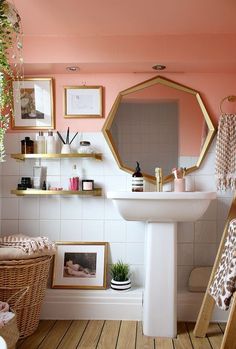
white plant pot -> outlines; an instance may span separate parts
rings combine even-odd
[[[120,291],[126,291],[130,290],[131,286],[131,280],[129,279],[126,281],[115,281],[113,278],[111,281],[111,287],[113,290]]]
[[[61,150],[61,154],[70,154],[71,153],[71,149],[69,144],[63,144]]]

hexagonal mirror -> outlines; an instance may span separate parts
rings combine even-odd
[[[137,160],[140,164],[141,170],[145,178],[151,181],[155,181],[155,167],[162,167],[165,182],[173,180],[172,171],[173,167],[185,167],[189,173],[195,170],[199,167],[214,136],[215,132],[215,128],[206,109],[199,92],[163,77],[158,76],[143,82],[119,93],[104,125],[103,130],[104,135],[120,168],[131,173],[135,172],[134,171]]]

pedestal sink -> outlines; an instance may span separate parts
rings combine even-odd
[[[216,192],[114,192],[107,192],[107,198],[112,199],[120,214],[125,220],[138,221],[146,221],[147,234],[146,251],[146,273],[144,293],[143,312],[143,331],[145,335],[159,337],[176,337],[177,331],[177,290],[176,273],[177,265],[176,261],[177,257],[177,222],[197,221],[206,211],[211,201],[216,198]]]

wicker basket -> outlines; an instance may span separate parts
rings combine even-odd
[[[23,260],[18,260],[0,261],[0,298],[3,302],[8,300],[10,305],[17,315],[17,323],[20,333],[20,338],[24,338],[32,334],[38,326],[41,306],[45,293],[49,271],[50,264],[52,257],[50,256],[46,256],[42,257]],[[20,302],[17,302],[16,290],[22,290],[27,287],[27,291],[21,299]]]

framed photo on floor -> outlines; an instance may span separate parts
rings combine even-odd
[[[31,130],[39,129],[52,129],[55,127],[54,112],[53,89],[53,83],[52,78],[26,78],[19,81],[13,81],[13,102],[14,106],[12,118],[12,129],[33,129]]]
[[[106,289],[107,257],[107,250],[108,242],[56,242],[57,248],[57,252],[55,256],[53,270],[52,288],[82,289]]]
[[[64,87],[64,118],[99,118],[103,117],[103,112],[102,103],[103,99],[102,94],[102,86],[88,86],[85,85],[81,86],[70,86]]]

